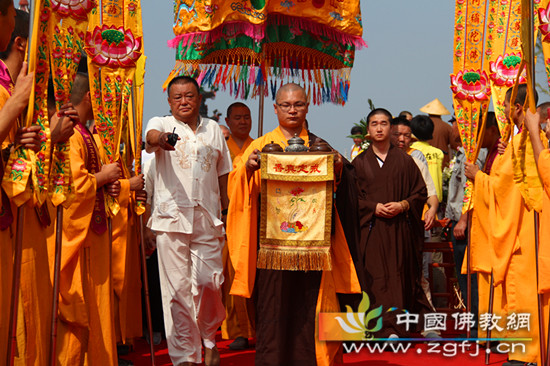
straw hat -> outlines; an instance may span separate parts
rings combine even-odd
[[[421,108],[420,109],[421,112],[426,113],[430,115],[438,115],[440,116],[445,115],[449,115],[451,114],[440,101],[437,98],[432,101]]]

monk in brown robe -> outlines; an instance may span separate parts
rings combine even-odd
[[[372,111],[367,118],[368,130],[372,140],[371,146],[353,161],[356,173],[359,192],[358,198],[361,233],[360,257],[364,258],[364,267],[357,270],[365,272],[366,276],[373,278],[369,294],[375,308],[383,304],[385,325],[375,336],[382,338],[407,335],[406,326],[397,324],[396,312],[384,312],[391,307],[407,310],[414,315],[432,311],[422,290],[420,282],[422,260],[421,251],[424,235],[424,226],[421,220],[423,207],[427,197],[426,185],[416,164],[408,154],[390,143],[390,132],[392,115],[387,110],[379,108]],[[417,325],[422,325],[422,316]]]

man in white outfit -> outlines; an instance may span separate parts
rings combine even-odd
[[[169,354],[174,365],[191,365],[201,363],[201,342],[205,348],[205,365],[210,366],[219,365],[219,354],[215,344],[215,334],[225,317],[220,288],[223,281],[222,251],[224,240],[224,223],[228,205],[227,190],[227,178],[232,166],[229,151],[217,122],[199,116],[199,107],[202,99],[199,93],[199,86],[193,78],[181,76],[173,79],[168,86],[168,100],[172,115],[164,117],[154,117],[148,122],[146,136],[147,152],[155,152],[156,166],[153,213],[147,225],[157,233],[157,244],[164,315]],[[172,131],[178,135],[177,142],[170,139]]]

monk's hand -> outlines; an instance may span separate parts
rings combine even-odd
[[[29,127],[25,127],[19,128],[16,134],[15,141],[15,146],[22,145],[24,148],[32,150],[35,152],[39,151],[41,146],[41,142],[39,133],[41,129],[41,127],[37,125],[32,125]]]
[[[144,190],[136,190],[135,193],[135,199],[140,202],[144,202],[144,204],[147,200],[147,192]]]
[[[129,179],[130,186],[130,190],[133,191],[138,191],[143,190],[145,183],[143,174],[139,174],[139,175],[134,176]]]
[[[478,171],[480,170],[478,166],[469,162],[465,162],[464,164],[465,166],[464,170],[465,176],[473,181],[475,180],[475,177]]]
[[[530,132],[534,132],[538,133],[540,129],[540,116],[539,112],[533,113],[528,109],[525,115],[524,122],[525,125]]]
[[[260,151],[258,149],[254,149],[254,151],[249,155],[248,159],[245,164],[245,165],[247,172],[253,172],[259,169],[260,168],[260,164],[258,160]]]
[[[15,104],[21,113],[28,104],[29,100],[33,83],[34,83],[34,72],[27,74],[27,64],[28,63],[24,62],[21,69],[19,74],[16,80],[14,92],[10,98]]]
[[[169,141],[169,136],[172,133],[168,132],[163,132],[158,135],[158,146],[163,149],[169,151],[173,151],[175,150],[175,146],[171,145],[168,141]],[[178,140],[182,139],[178,137]]]
[[[497,146],[497,150],[499,155],[503,155],[504,154],[508,143],[499,139],[498,145]]]
[[[465,234],[467,226],[467,215],[463,214],[455,226],[453,230],[453,234],[456,239],[461,240],[465,239]]]
[[[389,213],[389,218],[395,217],[397,215],[403,212],[404,210],[403,206],[398,202],[389,202],[384,205],[388,211]]]
[[[101,173],[105,175],[106,181],[108,183],[112,183],[116,181],[120,178],[121,174],[120,164],[116,163],[109,163],[111,164],[106,164],[101,167]]]
[[[120,194],[121,189],[121,185],[119,180],[114,181],[114,182],[106,184],[105,187],[107,194],[108,194],[112,197],[118,197]]]
[[[70,137],[74,134],[74,125],[80,121],[77,111],[73,107],[72,103],[67,103],[62,106],[58,112],[53,115],[51,121],[50,126],[54,128],[51,129],[51,135],[52,143],[64,142],[68,141]]]
[[[435,207],[432,207],[426,211],[424,215],[424,228],[427,232],[429,230],[434,226],[435,222],[435,215],[436,217]]]
[[[390,218],[392,217],[390,212],[386,205],[381,203],[376,204],[375,215],[376,216],[384,218]]]

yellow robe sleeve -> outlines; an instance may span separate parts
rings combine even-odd
[[[539,287],[539,293],[550,292],[550,225],[547,223],[550,223],[550,150],[545,150],[539,155],[538,165],[538,169],[544,190],[542,206],[542,212],[540,218],[540,238],[538,258],[539,260],[539,271],[538,275]]]
[[[87,153],[83,138],[77,131],[70,139],[70,160],[75,189],[75,199],[72,205],[65,209],[63,215],[63,241],[60,276],[60,315],[65,321],[83,326],[88,326],[87,309],[84,300],[82,272],[80,257],[80,252],[85,244],[94,208],[97,188],[95,176],[86,170]]]

